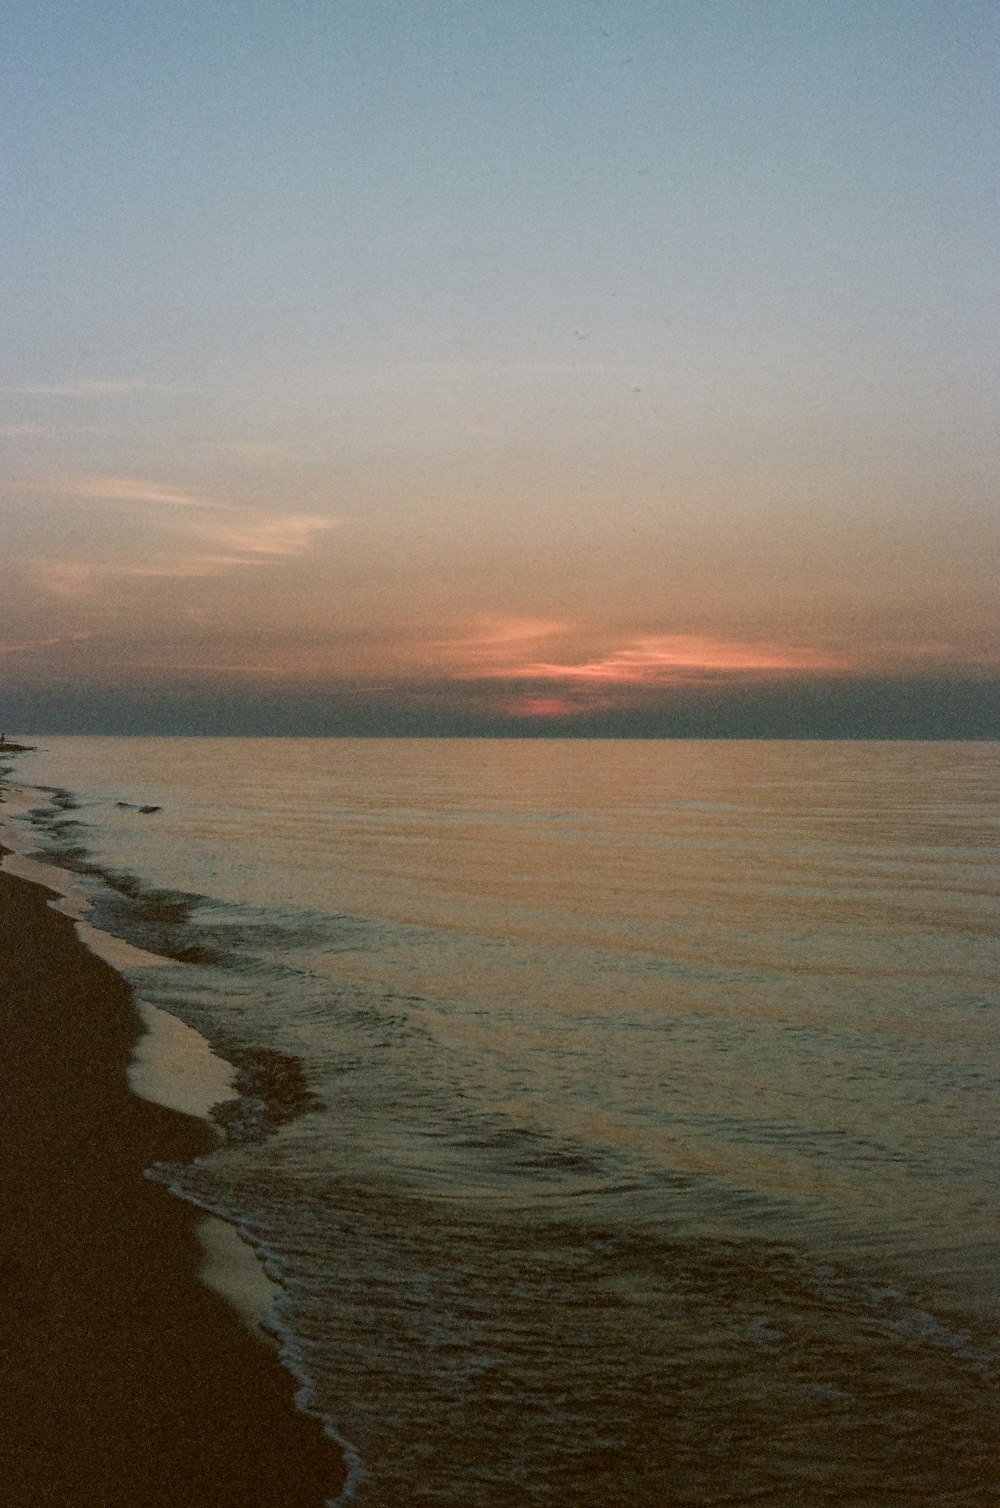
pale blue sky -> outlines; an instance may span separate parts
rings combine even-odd
[[[677,351],[726,363],[737,349],[815,361],[815,342],[832,340],[835,363],[934,354],[974,380],[982,375],[984,301],[995,295],[996,79],[997,7],[981,3],[781,3],[411,4],[107,3],[108,0],[9,6],[3,45],[7,191],[16,209],[5,254],[6,286],[16,293],[8,370],[16,379],[109,369],[182,380],[242,375],[245,361],[267,357],[267,372],[327,367],[331,361],[580,358],[572,342],[581,326],[601,358],[665,362]]]

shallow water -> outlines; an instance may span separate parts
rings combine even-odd
[[[995,1501],[1000,1150],[997,902],[1000,889],[1000,745],[623,742],[28,739],[44,747],[17,760],[17,774],[56,802],[21,824],[89,893],[92,924],[175,961],[132,975],[144,1000],[195,1027],[240,1072],[244,1098],[221,1115],[229,1140],[209,1159],[162,1175],[248,1232],[285,1288],[276,1322],[311,1399],[357,1449],[367,1476],[351,1489],[360,1504],[804,1504],[971,1504]]]

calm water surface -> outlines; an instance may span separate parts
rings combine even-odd
[[[176,961],[134,976],[142,997],[182,1017],[242,1070],[243,1100],[221,1113],[227,1139],[209,1159],[163,1172],[183,1193],[241,1224],[285,1287],[277,1318],[288,1356],[319,1408],[365,1464],[354,1501],[372,1505],[769,1505],[974,1504],[996,1502],[1000,1216],[998,892],[1000,888],[1000,745],[644,742],[54,739],[18,761],[18,779],[57,795],[32,821],[37,843],[82,877],[98,924]]]

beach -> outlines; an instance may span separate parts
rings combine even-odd
[[[51,909],[48,890],[5,873],[0,875],[0,1255],[4,1312],[0,1341],[0,1402],[4,1423],[0,1465],[0,1497],[6,1505],[193,1505],[316,1508],[337,1495],[344,1475],[340,1456],[317,1422],[295,1408],[296,1381],[282,1365],[277,1350],[198,1277],[204,1258],[196,1231],[201,1214],[143,1175],[158,1160],[185,1161],[211,1150],[217,1137],[208,1123],[138,1098],[127,1088],[126,1068],[141,1028],[127,983],[79,941],[72,921]]]

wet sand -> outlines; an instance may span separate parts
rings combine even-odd
[[[0,873],[0,1499],[7,1508],[101,1504],[103,1508],[249,1508],[316,1508],[337,1495],[344,1477],[340,1455],[315,1422],[294,1409],[295,1382],[271,1346],[256,1337],[228,1305],[197,1278],[203,1255],[195,1232],[200,1214],[142,1175],[153,1162],[189,1159],[214,1145],[207,1124],[132,1095],[124,1072],[141,1027],[126,982],[78,941],[72,922],[48,908],[49,891]]]

